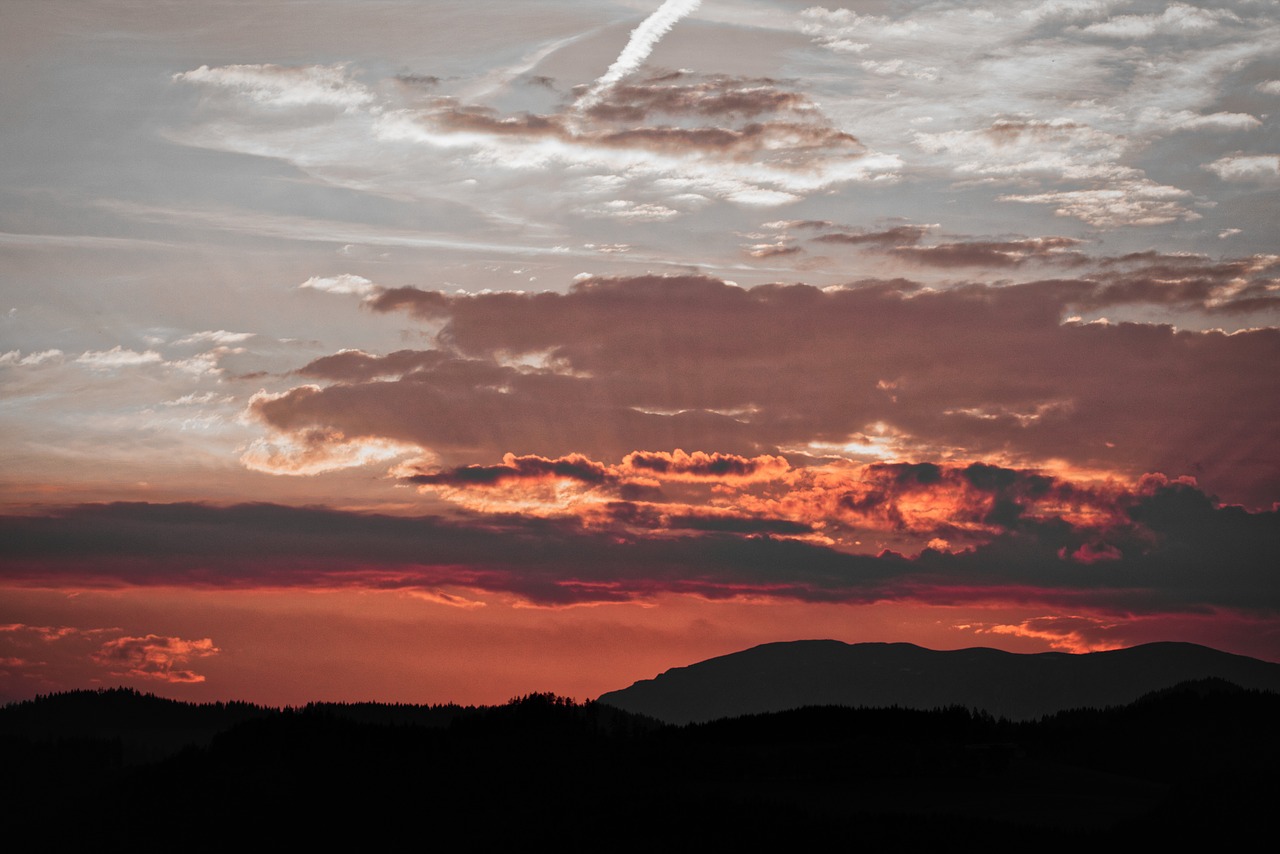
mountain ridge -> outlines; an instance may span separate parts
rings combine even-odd
[[[908,643],[873,642],[853,644],[827,639],[767,643],[667,671],[597,698],[600,703],[680,724],[815,705],[862,706],[897,706],[926,709],[959,704],[1013,719],[1031,719],[1069,708],[1124,705],[1147,693],[1189,680],[1223,678],[1247,688],[1280,691],[1280,665],[1191,643],[1166,640],[1115,650],[1076,654],[1063,652],[1015,653],[986,647],[934,650]]]

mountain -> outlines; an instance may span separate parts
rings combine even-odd
[[[905,643],[847,643],[831,640],[811,640],[768,644],[671,670],[600,697],[598,702],[677,724],[816,705],[863,706],[896,706],[923,709],[960,705],[1016,720],[1030,719],[1069,708],[1114,706],[1130,703],[1144,694],[1190,680],[1220,678],[1246,688],[1280,691],[1280,665],[1188,643],[1153,643],[1125,649],[1084,654],[1053,653],[1019,654],[986,648],[936,651]]]

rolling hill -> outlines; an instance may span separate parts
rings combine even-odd
[[[829,639],[766,644],[665,672],[599,698],[600,703],[677,724],[818,705],[900,707],[922,709],[960,705],[1016,720],[1030,719],[1068,708],[1117,706],[1184,681],[1219,678],[1249,689],[1280,691],[1280,665],[1192,644],[1164,642],[1105,652],[1017,654],[986,648],[936,651],[905,643],[845,643]]]

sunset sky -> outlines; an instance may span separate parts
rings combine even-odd
[[[587,699],[666,669],[769,641],[811,638],[1082,652],[1177,639],[1280,662],[1280,1],[1179,3],[1082,0],[791,2],[787,0],[6,0],[0,7],[0,323],[0,702],[63,689],[123,684],[186,699],[498,702],[534,690]]]

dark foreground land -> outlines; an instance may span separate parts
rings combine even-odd
[[[1280,753],[1280,696],[1207,679],[1151,694],[1127,706],[1069,711],[1017,723],[960,707],[936,709],[812,707],[676,727],[596,703],[578,704],[549,695],[530,695],[497,707],[317,704],[283,711],[242,704],[183,704],[123,689],[53,695],[0,709],[0,797],[8,839],[23,839],[27,830],[53,851],[76,845],[125,844],[196,850],[349,842],[386,847],[462,844],[471,849],[549,841],[556,845],[611,850],[722,850],[731,845],[812,844],[904,849],[967,841],[1066,850],[1085,844],[1228,843],[1260,831],[1274,839]]]

